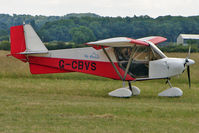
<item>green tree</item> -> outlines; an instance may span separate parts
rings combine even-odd
[[[85,43],[90,41],[94,41],[96,38],[93,33],[92,30],[91,30],[88,28],[84,26],[79,26],[81,27],[77,27],[73,28],[69,31],[72,37],[72,41],[76,43],[76,44],[80,44]]]
[[[7,41],[1,41],[0,44],[0,50],[10,50],[10,43]]]

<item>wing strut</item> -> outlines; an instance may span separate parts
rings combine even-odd
[[[110,57],[104,47],[102,45],[102,48],[105,54],[111,63],[117,73],[121,80],[123,80],[123,78],[115,65],[112,61]]]
[[[125,81],[127,74],[129,70],[129,68],[133,59],[134,56],[138,48],[136,47],[134,52],[132,49],[131,53],[130,58],[128,62],[127,67],[126,66],[124,77],[122,77],[122,76],[113,62],[107,52],[103,46],[102,45],[102,49],[105,54],[111,63],[115,70],[118,75],[122,81]],[[124,87],[124,84],[123,85]]]
[[[134,53],[132,49],[131,53],[130,58],[127,65],[123,79],[124,81],[126,78],[127,74],[129,70],[129,68],[133,59],[134,56],[138,48],[136,46],[135,51]]]

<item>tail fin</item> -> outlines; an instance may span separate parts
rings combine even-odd
[[[25,62],[27,61],[26,58],[26,56],[21,54],[20,53],[20,52],[24,52],[26,49],[25,39],[23,25],[21,26],[15,26],[10,28],[10,32],[11,48],[11,55],[18,59],[19,59]]]
[[[22,61],[27,62],[27,58],[26,55],[31,54],[44,54],[49,52],[38,36],[34,30],[31,25],[27,24],[26,25],[14,26],[10,28],[11,47],[11,55],[18,59],[20,59]]]

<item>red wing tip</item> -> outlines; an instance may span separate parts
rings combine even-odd
[[[167,38],[159,36],[156,37],[149,40],[150,41],[154,43],[154,44],[158,44],[163,42],[167,40]]]
[[[131,43],[135,43],[135,44],[148,46],[149,44],[143,41],[137,40],[132,39],[130,42]]]

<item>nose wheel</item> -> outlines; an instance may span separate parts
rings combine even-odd
[[[162,91],[164,92],[159,93],[158,96],[165,97],[179,97],[183,95],[183,91],[179,88],[175,87],[172,86],[170,82],[170,79],[167,79],[166,83],[168,83],[170,87],[171,88],[167,88],[169,89]]]

